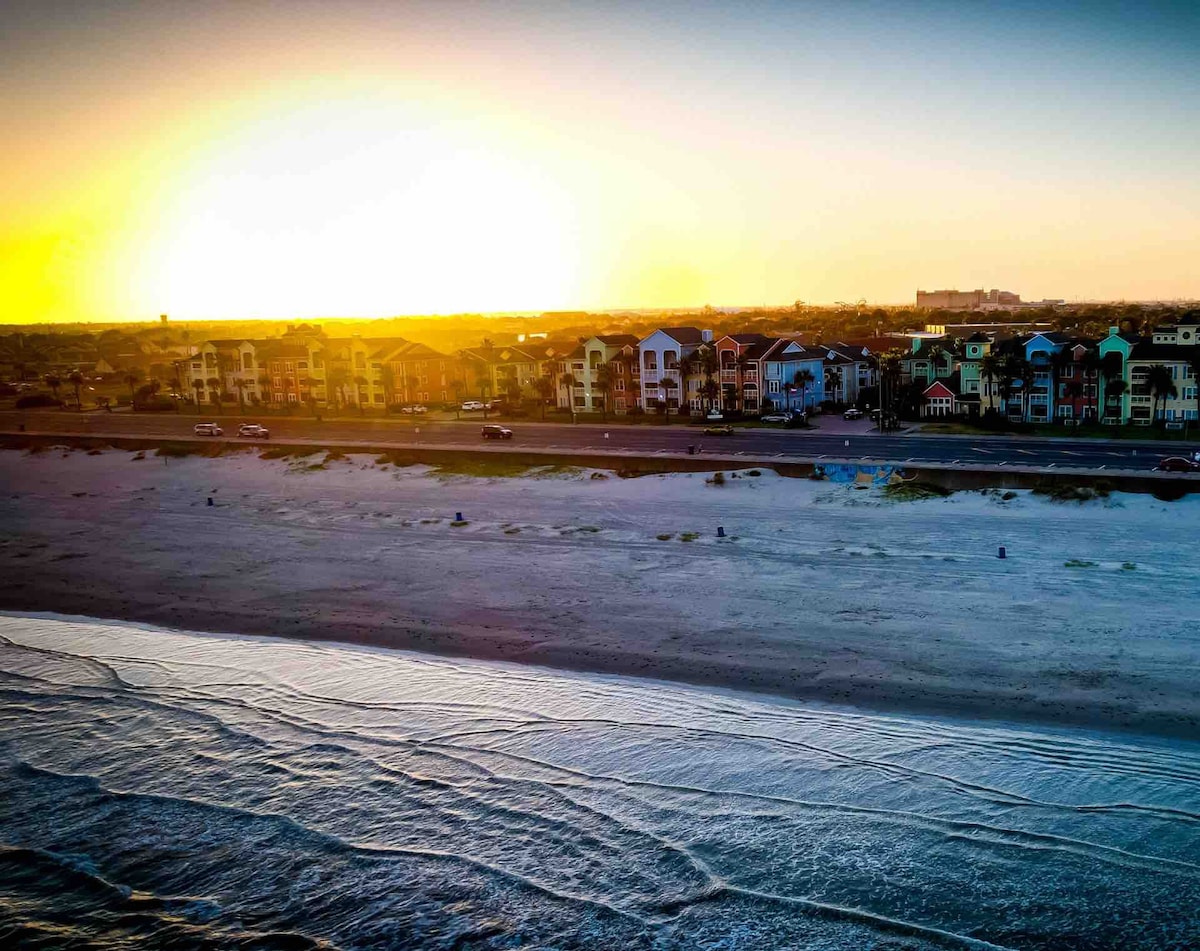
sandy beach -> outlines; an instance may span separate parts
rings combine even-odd
[[[1200,731],[1193,667],[1200,643],[1200,569],[1194,557],[1200,498],[1168,503],[1137,495],[1063,505],[1021,491],[1008,499],[974,492],[910,503],[887,500],[880,491],[745,473],[714,487],[700,473],[620,479],[573,471],[486,478],[377,464],[371,456],[264,460],[249,450],[217,458],[162,458],[146,453],[0,452],[1,609],[119,618],[184,629],[325,639],[731,687],[839,704],[1193,736]]]

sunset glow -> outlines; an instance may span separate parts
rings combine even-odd
[[[1011,285],[1030,298],[1172,298],[1198,295],[1200,190],[1192,159],[1200,139],[1196,100],[1196,14],[1166,6],[1131,16],[1100,5],[1085,27],[1024,5],[950,18],[951,5],[913,4],[905,12],[872,5],[639,6],[619,4],[357,4],[29,4],[6,7],[0,63],[8,146],[0,162],[0,322],[223,317],[284,317],[835,301],[907,301],[917,287]]]

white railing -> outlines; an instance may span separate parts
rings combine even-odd
[[[720,372],[720,381],[723,383],[735,383],[737,380],[737,373],[736,369],[722,369]]]
[[[659,381],[659,373],[657,369],[643,369],[641,376],[642,382],[645,384],[657,384]]]

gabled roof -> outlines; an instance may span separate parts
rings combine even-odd
[[[682,327],[672,327],[660,328],[657,330],[669,336],[677,342],[684,345],[697,344],[704,342],[704,336],[702,331],[695,327],[686,326]]]
[[[937,397],[944,397],[957,398],[959,388],[958,381],[952,376],[951,378],[935,380],[924,390],[922,395],[926,398]]]
[[[625,333],[619,334],[596,335],[594,338],[599,340],[607,346],[614,346],[618,347],[631,346],[637,346],[639,339],[636,335]]]

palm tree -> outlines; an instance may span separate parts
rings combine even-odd
[[[830,368],[825,371],[825,380],[827,392],[827,398],[830,392],[839,394],[838,402],[842,402],[840,389],[843,381],[843,375],[841,370],[836,368]]]
[[[613,386],[613,370],[606,362],[597,368],[594,388],[601,393],[601,404],[602,422],[606,420],[608,396]]]
[[[239,407],[239,414],[243,414],[245,409],[244,392],[245,388],[251,384],[248,381],[239,376],[232,380],[237,391]]]
[[[1051,382],[1050,401],[1050,406],[1053,406],[1058,397],[1059,382],[1063,374],[1075,364],[1072,348],[1064,346],[1053,354],[1050,361]]]
[[[364,409],[360,390],[368,385],[368,381],[366,377],[361,375],[356,375],[353,380],[355,384],[355,400],[360,416],[364,415]]]
[[[345,395],[345,386],[349,379],[349,372],[344,366],[327,364],[326,377],[326,387],[327,403],[332,403],[337,407],[344,407],[346,402]],[[330,399],[336,394],[337,400]]]
[[[219,412],[221,409],[220,401],[221,395],[221,380],[217,377],[210,377],[205,381],[210,391],[210,399],[217,407]]]
[[[802,390],[802,410],[807,411],[807,389],[815,381],[815,377],[811,370],[807,369],[802,369],[795,372],[792,382],[798,388]]]
[[[520,406],[522,395],[522,388],[519,380],[515,372],[512,375],[506,378],[504,384],[505,395],[509,405],[510,412]]]
[[[84,382],[83,376],[79,370],[73,370],[67,377],[68,381],[72,384],[75,396],[76,410],[82,410],[81,399],[81,388]]]
[[[46,373],[43,379],[45,383],[52,391],[55,399],[58,399],[59,392],[62,382],[60,377],[52,373]]]
[[[1116,398],[1117,413],[1119,425],[1124,423],[1124,418],[1121,409],[1121,399],[1128,389],[1128,384],[1124,379],[1118,378],[1105,385],[1105,396],[1106,404],[1110,398]]]
[[[713,408],[714,404],[720,395],[720,386],[710,375],[701,386],[701,393],[705,400],[706,404],[706,410],[710,412]]]
[[[545,421],[546,402],[554,395],[555,385],[553,378],[549,375],[544,374],[534,380],[533,385],[535,390],[539,396],[539,402],[541,406],[541,421]]]
[[[663,415],[665,424],[669,424],[669,415],[671,391],[675,389],[678,385],[675,379],[664,372],[659,384],[664,393],[664,398],[662,402]]]
[[[396,376],[394,367],[390,364],[385,363],[380,370],[380,381],[384,391],[385,401],[385,406],[390,406],[394,401],[396,389]]]
[[[128,371],[123,380],[129,386],[131,403],[134,397],[134,390],[136,385],[142,380],[143,376],[140,370],[133,368]]]
[[[1152,416],[1153,421],[1158,421],[1158,409],[1160,401],[1165,404],[1166,400],[1176,398],[1178,392],[1173,379],[1171,371],[1165,364],[1153,364],[1148,369],[1146,378],[1153,397]]]
[[[192,381],[191,385],[195,392],[194,400],[198,411],[199,410],[201,399],[201,395],[206,386],[205,381],[198,379]]]
[[[1124,384],[1124,368],[1121,354],[1113,350],[1102,359],[1095,351],[1089,351],[1083,359],[1085,378],[1085,382],[1090,376],[1092,387],[1089,391],[1089,399],[1094,415],[1099,416],[1098,407],[1103,383],[1104,399],[1116,381],[1120,381]],[[1118,396],[1123,395],[1127,388],[1127,384],[1119,388]]]
[[[944,347],[939,344],[935,344],[930,347],[927,359],[929,363],[929,371],[927,379],[927,383],[932,384],[937,378],[938,361],[943,358],[946,352]]]
[[[989,351],[980,359],[979,366],[981,377],[987,383],[989,390],[989,407],[991,403],[990,385],[996,380],[1000,379],[1004,371],[1004,360],[999,354]]]
[[[1197,413],[1197,418],[1200,419],[1200,353],[1197,353],[1189,358],[1188,362],[1194,383],[1194,391],[1196,395]]]
[[[1021,393],[1023,409],[1023,418],[1028,421],[1031,413],[1030,404],[1036,371],[1034,366],[1028,359],[1018,358],[1016,365],[1017,378],[1021,381]]]
[[[578,381],[572,372],[566,371],[559,376],[558,381],[559,385],[567,390],[568,407],[574,416],[574,387],[578,385]]]

